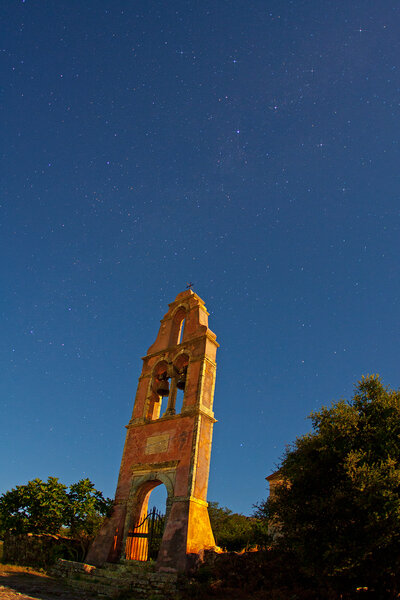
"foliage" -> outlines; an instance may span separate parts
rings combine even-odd
[[[79,533],[93,536],[98,529],[105,515],[109,515],[112,505],[112,500],[104,497],[100,491],[96,490],[93,483],[87,478],[81,480],[76,483],[71,485],[68,495],[68,522],[72,536]]]
[[[70,486],[70,490],[55,477],[49,477],[47,483],[37,478],[24,485],[18,486],[0,496],[0,535],[10,531],[15,534],[22,533],[42,533],[57,534],[63,526],[68,527],[71,534],[83,533],[87,535],[93,534],[96,525],[110,509],[112,501],[103,497],[102,493],[96,490],[89,479],[82,479],[77,483]]]
[[[237,553],[205,553],[204,561],[198,569],[180,582],[180,600],[225,600],[229,598],[245,600],[321,600],[319,592],[313,590],[311,582],[299,574],[297,566],[292,556],[285,553],[272,550],[264,551]]]
[[[1,532],[12,531],[16,533],[40,533],[44,532],[54,534],[58,532],[65,521],[68,498],[66,493],[67,487],[59,482],[57,478],[49,477],[46,483],[39,479],[31,480],[28,484],[19,486],[3,494],[0,498],[0,528]]]
[[[400,392],[385,388],[378,376],[367,376],[358,383],[353,399],[349,402],[342,400],[311,414],[313,432],[299,438],[286,451],[280,471],[282,481],[268,501],[258,506],[257,516],[269,519],[275,524],[276,537],[275,544],[283,550],[293,553],[303,573],[326,589],[335,589],[341,592],[362,587],[374,588],[376,596],[388,597],[388,589],[393,595],[399,582],[400,554]]]
[[[217,545],[229,551],[239,551],[245,548],[249,548],[255,544],[255,537],[254,533],[255,527],[255,519],[236,513],[225,507],[220,507],[217,502],[208,502],[208,508],[211,525]]]

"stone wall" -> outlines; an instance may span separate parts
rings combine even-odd
[[[20,534],[16,535],[6,535],[4,540],[3,551],[3,562],[5,563],[46,568],[52,565],[60,558],[75,560],[83,560],[86,550],[85,545],[79,540],[56,535],[44,534]]]
[[[137,600],[171,600],[176,597],[177,589],[177,574],[155,572],[153,562],[125,561],[119,564],[108,563],[102,567],[97,567],[88,564],[59,559],[51,571],[53,575],[64,578],[69,585],[77,590],[100,594],[109,597],[118,597],[121,593],[127,597],[131,596]]]

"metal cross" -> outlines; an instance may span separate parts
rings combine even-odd
[[[190,289],[192,288],[194,284],[191,282],[189,282],[186,287],[186,289]]]

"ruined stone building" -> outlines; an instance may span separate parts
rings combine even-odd
[[[203,550],[215,546],[207,509],[207,491],[213,427],[215,420],[213,410],[217,347],[216,336],[208,327],[208,313],[202,299],[190,289],[178,295],[161,321],[159,333],[143,359],[143,366],[138,385],[131,419],[127,426],[127,432],[112,515],[105,522],[89,551],[86,562],[96,565],[118,561],[122,558],[138,559],[138,540],[147,545],[149,532],[145,523],[150,495],[155,486],[166,485],[167,501],[165,524],[156,566],[161,570],[187,570],[191,559]],[[176,406],[177,390],[184,391],[182,406],[179,413]],[[165,412],[162,407],[163,399],[166,404]]]

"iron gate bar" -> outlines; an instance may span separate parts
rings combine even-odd
[[[156,510],[156,506],[145,516],[141,522],[128,532],[126,543],[126,557],[129,559],[141,560],[142,561],[156,559],[159,551],[165,523],[165,516]],[[139,543],[133,548],[133,540],[138,538],[144,541]],[[148,531],[139,531],[148,521]],[[145,544],[144,539],[147,539],[147,544]]]

